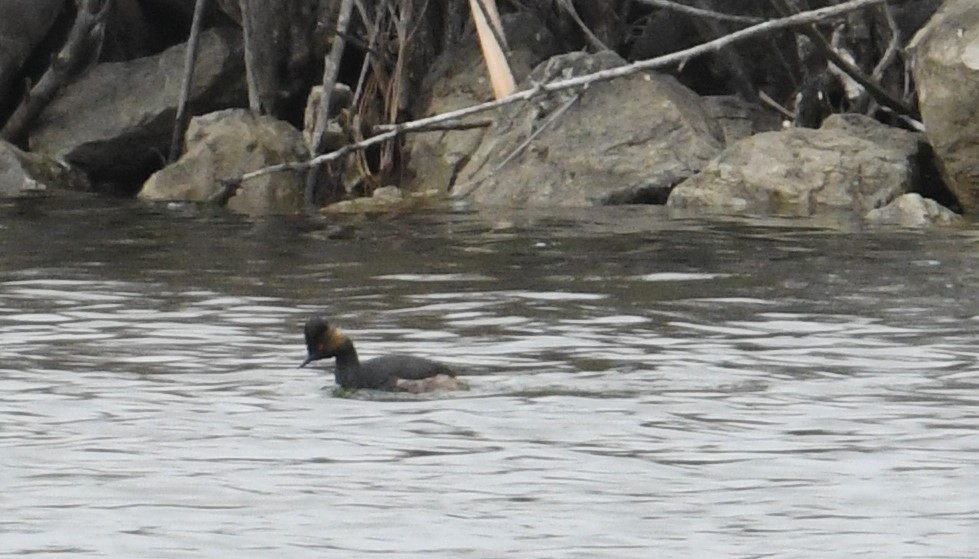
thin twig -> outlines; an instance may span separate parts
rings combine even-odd
[[[290,170],[299,170],[338,159],[353,151],[362,150],[408,132],[413,132],[440,123],[491,110],[551,92],[581,87],[595,82],[612,80],[647,70],[672,65],[690,58],[714,51],[741,40],[767,32],[825,20],[843,15],[849,12],[885,2],[887,0],[851,0],[842,4],[804,12],[780,19],[767,21],[702,44],[666,55],[629,64],[589,74],[543,84],[539,83],[528,89],[518,91],[504,98],[413,121],[394,124],[391,130],[329,153],[318,156],[309,161],[279,164],[247,173],[229,182],[245,181],[272,173]]]
[[[414,0],[402,0],[400,14],[396,14],[393,5],[389,3],[393,26],[395,28],[398,47],[393,71],[385,92],[387,113],[386,117],[387,121],[392,123],[396,122],[401,108],[403,88],[404,87],[406,59],[411,38],[408,31],[414,7]],[[390,168],[393,164],[395,153],[395,147],[391,145],[384,145],[381,149],[379,169],[383,171]]]
[[[814,22],[810,21],[799,26],[800,32],[806,35],[826,58],[860,85],[866,89],[876,102],[897,114],[902,114],[914,118],[918,117],[917,111],[885,90],[859,68],[847,60],[837,52],[823,34],[815,27]],[[775,6],[785,13],[789,13],[790,9],[787,3],[783,0],[775,0]],[[885,3],[882,1],[878,1],[871,4]],[[837,7],[845,6],[847,4],[841,4]]]
[[[207,0],[196,0],[189,38],[186,48],[183,80],[175,118],[168,158],[168,162],[172,163],[179,157],[182,137],[187,124],[186,109],[191,90],[198,48],[204,9]]]
[[[559,118],[575,103],[581,98],[581,92],[572,97],[556,110],[532,133],[509,154],[505,157],[503,161],[489,171],[489,175],[492,176],[503,168],[523,152],[530,143],[546,130]]]
[[[415,133],[420,133],[442,131],[446,131],[465,130],[492,126],[494,120],[486,118],[487,119],[478,119],[461,122],[455,122],[437,123],[427,127],[412,131]],[[372,128],[372,133],[377,134],[394,130],[397,125],[377,125]]]
[[[637,0],[641,3],[694,16],[747,24],[757,24],[765,21],[763,18],[748,16],[733,15],[689,6],[667,0]]]
[[[891,35],[891,38],[887,48],[881,59],[875,67],[871,75],[872,79],[879,81],[888,67],[896,60],[902,39],[900,30],[892,10],[889,4],[885,3],[882,7]]]
[[[364,90],[364,87],[371,63],[371,59],[375,54],[375,49],[377,48],[380,25],[384,14],[383,10],[379,10],[372,25],[368,27],[369,40],[365,55],[352,100],[351,106],[355,107],[358,105]],[[367,16],[366,11],[363,7],[362,0],[354,0],[365,26],[368,26],[369,20],[365,19]]]
[[[330,51],[324,60],[324,66],[322,82],[323,91],[322,92],[319,110],[317,114],[310,149],[311,156],[318,155],[322,149],[323,140],[329,117],[329,106],[333,91],[336,85],[338,78],[340,63],[345,47],[345,34],[350,22],[354,1],[350,0],[342,0],[339,11],[336,31]]]
[[[759,90],[758,96],[761,101],[784,116],[790,119],[795,119],[796,115],[773,99],[763,90]]]
[[[598,52],[610,49],[592,32],[578,14],[570,0],[560,0],[558,2],[584,34],[586,38],[593,48]]]

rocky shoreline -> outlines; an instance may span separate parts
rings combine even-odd
[[[339,181],[313,201],[331,212],[387,212],[433,198],[462,200],[475,207],[575,207],[618,204],[662,204],[689,213],[808,217],[831,212],[850,212],[871,222],[910,227],[951,224],[979,211],[978,120],[971,118],[979,109],[979,6],[968,0],[949,0],[907,30],[898,58],[911,73],[923,130],[871,102],[837,101],[815,127],[801,126],[801,104],[794,122],[754,95],[738,93],[733,77],[728,92],[697,91],[699,76],[645,71],[508,105],[493,113],[491,125],[406,135],[383,150],[351,153],[340,160]],[[135,59],[93,63],[73,78],[41,112],[23,137],[0,142],[0,197],[55,195],[61,190],[105,191],[106,185],[149,201],[181,201],[225,204],[232,211],[253,215],[302,213],[311,209],[304,195],[308,173],[295,169],[265,175],[228,189],[228,181],[266,166],[308,160],[312,121],[321,92],[305,85],[307,116],[258,115],[248,109],[243,37],[236,3],[222,2],[214,24],[202,34],[189,104],[193,117],[184,135],[182,157],[167,165],[165,155],[174,120],[187,47],[183,42]],[[530,12],[516,11],[503,16],[509,61],[520,88],[619,67],[656,48],[592,52],[572,51]],[[431,116],[492,99],[479,49],[469,30],[436,55],[408,89],[419,93],[401,103],[398,121]],[[328,151],[370,134],[371,110],[352,104],[363,84],[341,82],[331,100]],[[35,45],[2,53],[0,62],[25,68],[47,37],[42,25],[0,26],[0,44]],[[55,11],[56,2],[0,5],[0,21],[42,21]],[[13,107],[14,82],[25,73],[0,73],[4,107]],[[655,17],[680,19],[675,14],[649,9],[649,23]],[[323,0],[317,12],[333,18],[335,13]],[[837,31],[861,20],[852,16],[838,24]],[[308,84],[318,79],[310,65]]]

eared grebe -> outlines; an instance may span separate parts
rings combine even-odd
[[[401,355],[384,356],[360,362],[352,341],[343,334],[340,329],[330,325],[326,320],[320,317],[313,317],[306,322],[304,332],[308,355],[300,368],[313,361],[328,358],[336,358],[335,381],[341,387],[347,389],[370,389],[418,393],[439,390],[451,390],[466,389],[465,385],[456,379],[453,371],[446,365],[420,357]]]

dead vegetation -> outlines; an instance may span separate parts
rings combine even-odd
[[[741,3],[718,0],[549,0],[339,0],[268,2],[257,0],[197,0],[194,30],[204,25],[239,25],[243,30],[251,109],[302,125],[300,115],[311,85],[323,84],[325,100],[313,125],[309,161],[275,166],[228,179],[227,189],[262,174],[288,169],[308,169],[306,200],[348,189],[352,178],[343,176],[341,169],[358,169],[357,188],[366,193],[401,171],[404,160],[401,137],[407,133],[474,125],[462,118],[560,90],[586,88],[591,83],[651,70],[669,72],[700,94],[734,94],[769,105],[800,126],[814,126],[831,112],[857,111],[913,126],[917,117],[902,48],[917,22],[912,17],[929,3],[876,0],[747,0]],[[3,139],[22,143],[34,117],[87,64],[94,63],[102,53],[105,30],[119,25],[112,0],[76,0],[72,29],[36,83],[25,76],[25,95],[8,114],[1,113]],[[570,51],[612,49],[630,61],[629,65],[571,79],[514,86],[506,61],[511,48],[501,18],[534,18]],[[422,116],[423,78],[437,56],[449,56],[463,41],[474,41],[474,19],[491,76],[498,99],[443,114]],[[323,132],[331,121],[347,133],[348,144],[324,153]],[[345,84],[354,92],[350,104],[331,110],[329,99],[337,83]],[[176,119],[170,159],[175,157],[185,120],[186,92]],[[192,48],[187,60],[187,86],[193,67]]]

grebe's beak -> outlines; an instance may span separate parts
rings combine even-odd
[[[308,350],[306,359],[301,363],[299,367],[302,368],[311,362],[326,358],[329,356],[323,352],[312,350]]]

